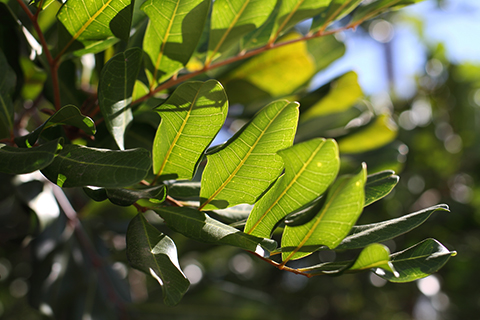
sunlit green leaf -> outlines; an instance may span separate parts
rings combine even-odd
[[[353,271],[356,270],[362,270],[376,268],[380,268],[390,272],[397,276],[398,276],[390,260],[390,250],[385,246],[381,244],[375,243],[369,245],[363,249],[353,265],[348,269]]]
[[[200,38],[210,6],[211,0],[146,0],[141,8],[150,18],[150,22],[145,33],[143,47],[150,60],[147,65],[152,77],[154,81],[162,82],[170,77],[185,66],[189,60]]]
[[[55,126],[64,125],[69,125],[74,126],[82,130],[87,134],[92,135],[96,132],[94,121],[90,118],[81,114],[80,110],[76,106],[70,105],[66,105],[52,115],[49,119],[36,129],[27,135],[16,138],[15,141],[20,147],[30,147],[34,145],[42,133],[46,130]]]
[[[424,0],[377,0],[364,6],[360,6],[358,10],[356,10],[349,25],[355,26],[366,20],[370,19],[383,13],[389,10],[396,10],[409,5],[417,3]]]
[[[264,191],[277,179],[283,168],[283,160],[276,152],[287,147],[291,146],[298,122],[298,103],[291,103],[285,100],[281,100],[271,103],[260,112],[215,153],[207,155],[208,161],[202,176],[201,203],[201,209],[221,209],[243,203],[253,204]]]
[[[187,207],[162,207],[155,210],[165,221],[168,226],[178,232],[183,234],[188,237],[198,241],[217,244],[229,245],[255,252],[263,256],[268,255],[267,253],[276,249],[276,243],[272,240],[255,237],[244,233],[232,227],[211,218],[203,212]]]
[[[143,179],[147,174],[151,166],[151,160],[150,153],[144,149],[134,149],[123,151],[117,151],[106,149],[89,148],[78,145],[67,145],[57,156],[53,162],[49,166],[42,170],[42,173],[51,181],[62,187],[94,186],[107,188],[124,187],[137,183]]]
[[[61,22],[70,35],[70,39],[66,43],[62,44],[63,50],[59,53],[62,54],[67,50],[77,41],[81,42],[85,48],[96,44],[101,41],[110,40],[113,36],[127,41],[129,36],[132,16],[132,8],[130,0],[92,0],[87,2],[86,0],[68,0],[61,8],[57,15],[58,20]]]
[[[366,165],[362,164],[362,170],[357,175],[351,176],[344,176],[338,179],[329,190],[322,208],[312,220],[304,225],[292,227],[286,226],[282,238],[282,258],[285,263],[287,260],[299,259],[312,253],[299,250],[306,246],[326,246],[333,249],[339,244],[348,233],[362,212],[365,198],[364,193],[364,185],[366,181]]]
[[[292,27],[298,23],[302,21],[315,16],[326,9],[332,0],[283,0],[275,23],[274,33],[272,35],[272,39],[275,39],[284,32]]]
[[[105,121],[107,127],[120,149],[124,151],[124,135],[127,127],[133,119],[132,111],[129,107],[132,101],[132,95],[137,76],[141,66],[143,54],[142,50],[138,48],[133,48],[121,53],[117,54],[106,63],[101,72],[98,90],[98,94],[99,106]]]
[[[450,257],[456,255],[456,251],[450,251],[435,239],[427,239],[403,251],[395,253],[391,255],[391,261],[395,269],[398,273],[398,277],[390,272],[383,269],[377,269],[375,273],[381,277],[393,282],[409,282],[426,277],[431,274],[436,272],[448,261]]]
[[[340,163],[337,144],[334,140],[327,140],[320,138],[308,141],[278,152],[285,164],[285,173],[275,184],[256,204],[250,215],[245,228],[245,232],[257,236],[268,238],[276,224],[285,216],[311,202],[325,192],[328,187],[334,180],[338,172]]]
[[[49,142],[37,147],[27,149],[25,148],[16,148],[7,146],[3,144],[0,144],[0,172],[12,174],[20,174],[29,173],[34,171],[43,169],[53,162],[57,152],[62,147],[63,139],[59,139]]]
[[[206,64],[209,65],[211,61],[237,41],[243,36],[259,27],[266,21],[276,4],[277,0],[216,0],[213,4],[212,12],[210,38],[208,48],[208,54]]]
[[[363,94],[357,79],[357,74],[354,72],[348,72],[335,81],[331,83],[331,89],[328,94],[312,106],[303,114],[302,113],[301,122],[315,117],[327,115],[328,114],[342,112],[351,107],[363,96]]]
[[[332,0],[327,10],[326,10],[313,20],[311,27],[311,32],[318,31],[323,32],[331,23],[344,17],[348,14],[360,4],[364,0]]]
[[[397,218],[371,224],[354,226],[347,237],[338,245],[337,249],[341,250],[346,249],[352,249],[364,247],[372,243],[381,242],[394,238],[415,228],[427,220],[434,211],[449,211],[447,205],[438,205],[426,209]]]
[[[389,115],[385,114],[381,114],[374,121],[358,131],[338,140],[339,147],[341,153],[357,153],[364,152],[379,148],[393,141],[397,135],[398,127]]]
[[[399,177],[393,173],[395,171],[387,170],[370,175],[367,177],[367,181],[365,187],[365,207],[379,200],[389,194],[393,189],[399,181]]]
[[[157,186],[139,189],[110,188],[105,189],[101,188],[84,187],[84,191],[95,201],[102,201],[108,199],[113,203],[120,206],[128,206],[132,205],[141,199],[151,199],[158,203],[163,202],[166,196],[166,189],[165,185]]]
[[[180,301],[187,290],[190,284],[180,268],[178,260],[177,250],[174,242],[167,236],[148,223],[142,214],[138,214],[130,223],[128,227],[126,239],[127,247],[127,257],[131,266],[153,277],[161,285],[165,304],[170,305],[175,305]]]
[[[162,119],[154,140],[153,155],[153,169],[156,176],[180,179],[188,179],[192,178],[198,162],[204,151],[210,144],[223,125],[228,111],[228,103],[226,95],[221,84],[215,80],[210,80],[206,82],[187,82],[178,87],[165,103],[156,108]]]

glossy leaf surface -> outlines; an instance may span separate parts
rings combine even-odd
[[[110,188],[121,187],[125,187],[139,182],[146,176],[151,166],[151,160],[150,153],[144,149],[134,149],[123,151],[116,151],[105,149],[90,148],[77,145],[66,145],[49,166],[42,170],[42,173],[51,181],[62,187],[74,187],[93,186]]]
[[[212,10],[211,27],[208,49],[208,55],[206,64],[208,64],[219,54],[226,50],[231,45],[243,36],[261,26],[267,19],[274,8],[277,0],[218,0],[214,2]]]
[[[395,171],[388,170],[380,172],[374,174],[368,175],[367,180],[365,187],[365,207],[381,199],[390,193],[399,181],[399,177],[393,173]]]
[[[436,211],[449,211],[448,206],[443,204],[428,208],[397,218],[371,224],[355,226],[352,229],[350,233],[340,244],[337,249],[341,250],[346,249],[352,249],[364,247],[372,243],[381,242],[394,238],[415,228],[424,222]]]
[[[167,236],[148,223],[142,214],[138,214],[130,223],[128,227],[126,240],[127,244],[127,256],[131,266],[153,277],[161,284],[165,304],[170,305],[174,305],[178,303],[188,289],[190,284],[186,277],[180,269],[176,247],[173,241]]]
[[[354,271],[357,270],[362,270],[376,268],[380,268],[388,271],[392,273],[397,276],[399,275],[394,269],[393,265],[390,261],[390,250],[384,245],[375,243],[369,245],[363,249],[358,257],[353,264],[348,270]]]
[[[260,112],[215,153],[207,155],[208,161],[202,176],[201,203],[201,209],[221,209],[244,203],[253,204],[258,198],[280,174],[283,168],[283,160],[276,152],[292,145],[298,121],[298,104],[289,102],[285,100],[281,100],[271,103]]]
[[[395,269],[398,273],[398,277],[391,273],[382,269],[380,270],[376,270],[376,274],[392,282],[409,282],[426,277],[427,276],[438,271],[450,258],[452,256],[456,255],[456,251],[450,251],[435,239],[427,239],[403,251],[395,253],[391,255],[391,261]]]
[[[99,106],[108,129],[120,149],[124,151],[124,137],[127,127],[133,119],[132,111],[129,107],[132,101],[132,95],[137,76],[141,66],[143,54],[142,50],[138,48],[133,48],[116,55],[107,62],[101,72],[98,91]]]
[[[192,179],[199,159],[221,128],[226,118],[228,107],[228,103],[226,95],[221,84],[215,80],[210,80],[206,82],[188,82],[178,87],[165,103],[156,108],[162,119],[154,140],[153,153],[153,170],[156,175],[179,179]]]
[[[155,210],[165,221],[168,226],[178,232],[195,240],[209,243],[229,245],[255,252],[263,256],[269,255],[265,253],[276,249],[276,243],[272,240],[255,237],[244,233],[232,227],[211,218],[203,212],[187,207],[162,207]]]
[[[100,188],[84,187],[84,191],[95,201],[102,201],[108,199],[114,204],[121,206],[128,206],[132,205],[141,199],[151,199],[156,202],[159,203],[164,201],[166,196],[166,188],[164,184],[159,186],[137,189],[111,188],[104,189]]]
[[[320,138],[298,144],[278,152],[285,164],[285,173],[265,195],[256,204],[250,215],[245,228],[245,232],[254,235],[266,238],[270,237],[271,232],[277,223],[288,214],[306,205],[324,193],[328,187],[334,180],[338,172],[340,163],[337,144],[334,140],[327,140]]]
[[[353,176],[343,176],[336,181],[329,190],[322,208],[312,220],[304,225],[292,227],[286,226],[282,238],[282,260],[285,262],[290,260],[299,259],[312,253],[307,250],[306,252],[302,251],[302,247],[307,246],[315,246],[319,247],[323,245],[333,249],[339,244],[348,233],[362,212],[364,203],[364,185],[366,181],[366,165],[363,163],[361,172]]]
[[[63,53],[78,40],[86,47],[96,44],[101,41],[104,41],[116,37],[127,41],[129,36],[132,16],[131,0],[93,0],[89,1],[83,0],[68,0],[61,8],[57,14],[57,18],[63,25],[71,37],[63,46]]]
[[[90,118],[81,114],[80,110],[76,106],[70,105],[66,105],[56,112],[45,122],[39,127],[27,135],[16,138],[15,141],[20,147],[32,147],[36,143],[38,139],[44,131],[50,128],[61,125],[69,125],[74,126],[84,131],[86,134],[91,135],[95,134],[96,131],[94,121]]]
[[[147,65],[147,69],[149,70],[154,81],[162,82],[170,77],[185,66],[189,60],[200,38],[210,6],[211,0],[149,0],[144,2],[141,8],[150,18],[150,22],[146,30],[143,43],[143,47],[149,58]]]
[[[57,152],[61,147],[62,139],[56,139],[58,140],[51,141],[37,147],[27,149],[10,147],[0,143],[0,172],[12,174],[24,174],[43,169],[53,162]]]

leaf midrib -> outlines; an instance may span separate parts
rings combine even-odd
[[[190,105],[189,111],[188,111],[186,116],[184,119],[182,124],[170,145],[170,146],[167,152],[157,175],[158,178],[162,173],[165,168],[169,158],[173,151],[175,147],[178,140],[182,134],[183,131],[190,117],[192,110],[194,106],[197,101],[199,94],[203,86],[203,83],[202,85],[197,91]]]
[[[324,140],[315,150],[299,171],[290,182],[282,192],[275,200],[254,225],[247,233],[250,234],[263,220],[266,216],[277,204],[293,185],[295,183],[296,183],[301,174],[305,171],[308,165],[313,161],[314,157],[318,154],[319,150],[323,147],[326,142],[326,140]]]
[[[209,65],[210,63],[213,59],[215,55],[218,51],[228,35],[231,31],[248,5],[249,3],[250,5],[250,0],[246,0],[242,7],[236,15],[232,22],[227,29],[223,35],[219,42],[210,55],[207,60],[206,65]]]
[[[98,11],[93,14],[79,30],[75,33],[67,44],[58,55],[58,57],[62,56],[65,52],[80,36],[95,20],[110,4],[113,0],[107,0],[107,1]],[[66,10],[74,10],[68,6],[68,2],[64,5],[66,5]]]
[[[247,153],[234,170],[228,177],[220,187],[208,198],[206,202],[201,205],[198,209],[200,211],[208,204],[229,184],[236,174],[243,166],[243,165],[248,159],[255,148],[263,136],[268,130],[271,125],[278,117],[291,103],[286,102],[285,106],[279,110],[275,116],[270,121],[263,131],[261,133]]]
[[[157,60],[155,66],[154,74],[152,84],[152,86],[155,82],[157,77],[158,69],[159,71],[159,66],[164,55],[163,55],[167,41],[168,38],[170,34],[170,31],[173,25],[174,19],[174,18],[179,7],[180,0],[177,0],[176,4],[170,19],[169,24],[162,40],[162,42],[159,54],[158,53]]]
[[[293,9],[288,15],[282,23],[277,30],[275,34],[270,40],[270,42],[274,42],[279,35],[283,29],[291,19],[293,16],[298,10],[305,0],[301,0],[297,2]]]
[[[323,220],[324,216],[334,201],[340,191],[343,190],[344,186],[349,182],[349,179],[345,179],[337,188],[331,197],[330,196],[331,201],[326,202],[323,209],[321,214],[318,217],[313,225],[309,230],[300,243],[287,257],[282,263],[284,264],[288,261],[297,253],[299,249],[303,247],[305,244],[310,238],[315,231],[319,223]]]

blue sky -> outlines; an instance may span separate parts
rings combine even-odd
[[[480,63],[480,0],[447,0],[440,9],[435,0],[427,0],[415,5],[402,9],[398,18],[393,22],[394,34],[391,44],[393,56],[396,92],[399,97],[406,98],[414,94],[415,86],[415,75],[424,73],[426,48],[424,42],[420,40],[411,23],[406,22],[401,17],[405,15],[415,17],[423,21],[426,44],[432,46],[439,42],[445,43],[448,58],[453,62],[468,62]],[[345,42],[347,46],[347,51],[344,57],[335,62],[332,66],[317,76],[314,82],[315,87],[325,83],[332,78],[351,70],[357,71],[359,77],[359,81],[366,95],[373,95],[388,91],[388,83],[385,68],[385,62],[384,45],[371,38],[366,31],[357,30],[356,32],[349,31],[345,33]]]

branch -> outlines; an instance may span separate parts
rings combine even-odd
[[[131,106],[137,104],[146,100],[163,90],[168,89],[174,86],[211,70],[239,61],[243,60],[267,51],[292,44],[303,41],[307,41],[312,39],[334,34],[354,27],[347,24],[347,26],[324,32],[317,32],[313,34],[308,34],[300,38],[273,44],[266,44],[265,46],[246,52],[241,52],[235,56],[231,57],[219,62],[208,65],[205,65],[203,69],[180,76],[171,78],[167,81],[157,87],[144,96],[132,102]]]
[[[264,257],[254,252],[250,251],[247,251],[254,255],[272,265],[276,267],[277,269],[286,271],[291,272],[295,274],[306,276],[308,278],[314,277],[313,276],[313,275],[302,271],[297,269],[291,268],[272,260]]]

